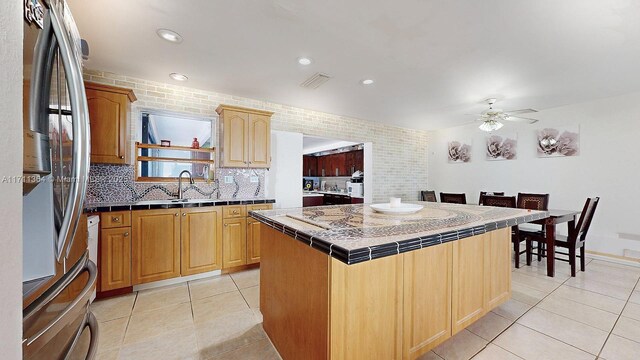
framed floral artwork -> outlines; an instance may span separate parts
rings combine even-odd
[[[517,158],[517,134],[505,135],[500,135],[494,134],[486,138],[486,159],[491,161],[498,160],[513,160]]]
[[[471,161],[471,145],[469,144],[458,141],[452,141],[448,143],[448,159],[449,163],[465,163]]]
[[[551,128],[545,128],[537,131],[537,149],[538,157],[566,157],[579,155],[579,126],[572,126],[574,127]]]

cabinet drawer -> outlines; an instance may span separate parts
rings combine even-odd
[[[247,216],[249,212],[249,211],[268,210],[274,209],[273,208],[273,204],[255,204],[253,205],[248,205],[246,206],[247,210]]]
[[[101,228],[104,229],[119,227],[126,227],[131,226],[131,211],[118,211],[116,212],[112,212],[102,213],[100,218],[101,222]]]
[[[224,206],[223,209],[223,218],[227,219],[228,218],[241,218],[246,217],[246,207],[243,205],[232,205],[228,206]]]

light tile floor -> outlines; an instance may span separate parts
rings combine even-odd
[[[421,360],[492,359],[604,359],[610,360],[640,359],[640,269],[609,262],[588,259],[587,271],[571,279],[568,264],[556,261],[556,278],[547,278],[545,261],[513,270],[512,299],[422,357]],[[243,359],[280,359],[261,326],[262,316],[259,310],[259,268],[247,271],[155,289],[95,302],[91,308],[100,323],[99,359]]]

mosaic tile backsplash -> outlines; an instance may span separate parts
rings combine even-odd
[[[134,167],[126,165],[91,164],[89,178],[89,182],[85,203],[90,204],[173,199],[173,194],[177,193],[177,183],[162,183],[134,182]],[[238,199],[263,198],[264,194],[266,170],[258,169],[240,169],[218,168],[216,172],[215,180],[210,183],[197,182],[191,186],[186,179],[183,181],[184,197],[191,199]],[[224,182],[224,176],[233,176],[233,183],[229,184]],[[258,183],[252,183],[250,176],[258,176]]]

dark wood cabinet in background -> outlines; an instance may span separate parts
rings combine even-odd
[[[322,175],[318,173],[318,157],[314,156],[305,155],[304,157],[303,155],[303,176],[311,177],[315,177],[320,176]]]
[[[357,170],[363,171],[364,167],[363,156],[363,150],[357,150],[348,152],[321,156],[313,156],[307,155],[303,156],[303,176],[310,176],[319,177],[323,176],[327,177],[344,176],[350,176]]]

